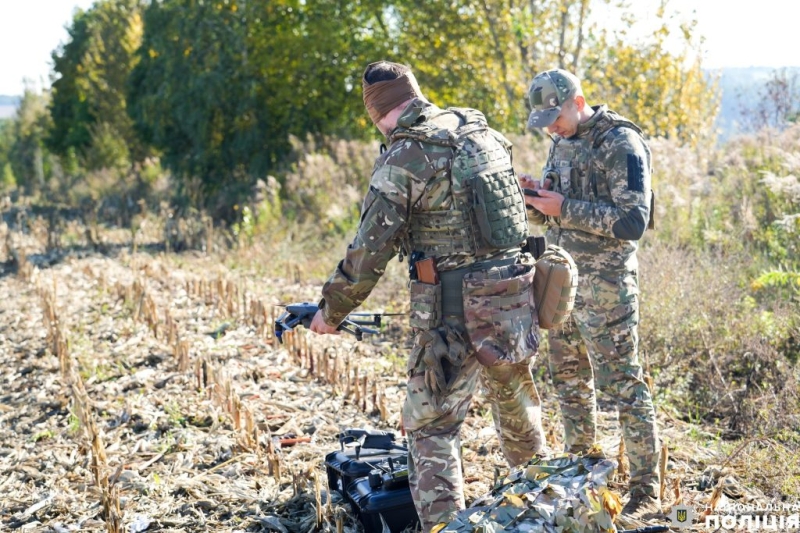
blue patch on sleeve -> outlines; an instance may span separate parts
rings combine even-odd
[[[642,158],[634,154],[627,154],[627,166],[628,186],[628,190],[639,192],[644,192],[644,164]]]

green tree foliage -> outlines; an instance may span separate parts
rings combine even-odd
[[[590,0],[569,1],[559,0],[455,0],[451,2],[426,1],[409,3],[395,1],[387,10],[387,35],[395,43],[393,59],[413,66],[427,96],[439,105],[455,105],[476,107],[484,111],[493,124],[506,130],[523,131],[527,116],[525,93],[529,82],[538,71],[558,67],[577,70],[586,43],[585,36]]]
[[[292,152],[289,138],[376,136],[361,103],[360,76],[367,63],[384,58],[411,64],[427,96],[438,105],[472,106],[483,110],[495,127],[508,132],[523,132],[527,112],[526,87],[536,72],[555,67],[570,69],[586,80],[587,95],[592,103],[603,102],[641,124],[650,135],[666,136],[695,143],[710,129],[715,107],[712,84],[703,77],[699,62],[691,62],[696,36],[692,24],[680,29],[685,45],[679,54],[668,53],[666,43],[675,39],[663,7],[658,15],[662,28],[644,41],[632,44],[590,23],[593,8],[608,9],[616,0],[465,0],[402,2],[391,0],[118,0],[99,0],[89,11],[77,13],[70,29],[70,40],[54,54],[56,79],[51,110],[54,125],[48,139],[51,150],[65,157],[76,153],[83,164],[93,169],[141,159],[149,147],[157,150],[195,206],[235,202],[256,179],[285,165]]]
[[[129,75],[135,64],[143,30],[140,0],[99,0],[90,10],[77,12],[69,29],[69,41],[53,53],[55,79],[52,85],[52,99],[50,109],[53,125],[47,140],[48,146],[54,153],[64,156],[75,153],[89,170],[110,167],[125,168],[130,162],[142,159],[146,153],[145,146],[139,141],[126,110],[126,89]]]
[[[163,152],[167,166],[183,178],[196,199],[218,192],[222,186],[245,184],[273,169],[290,151],[289,136],[326,135],[362,136],[375,134],[361,104],[360,75],[368,62],[383,58],[412,64],[428,98],[441,105],[465,105],[482,108],[497,127],[522,130],[527,112],[523,93],[535,71],[553,66],[577,68],[583,52],[590,0],[571,1],[559,0],[456,0],[445,3],[430,0],[412,3],[381,0],[340,1],[256,0],[164,0],[151,3],[144,15],[145,36],[130,83],[129,110],[143,139]]]
[[[13,189],[16,185],[16,179],[13,173],[10,163],[6,163],[1,167],[2,169],[0,176],[0,190],[6,190]]]
[[[11,126],[13,140],[8,151],[8,161],[11,167],[11,173],[15,178],[18,185],[24,186],[29,193],[43,190],[53,172],[53,162],[45,143],[46,136],[53,126],[47,108],[49,100],[49,93],[40,94],[31,87],[26,86],[17,114]]]
[[[367,57],[383,46],[370,27],[380,10],[379,3],[327,1],[238,1],[166,0],[152,3],[145,12],[145,33],[138,66],[132,72],[129,96],[131,114],[143,139],[163,152],[166,164],[191,185],[190,192],[200,203],[224,186],[246,184],[274,167],[282,156],[290,152],[289,135],[352,134],[359,124],[357,117],[363,114],[358,84]]]
[[[10,152],[14,142],[13,129],[14,124],[12,120],[8,119],[0,119],[0,189],[8,189],[13,187],[17,183],[15,178],[9,157]]]
[[[681,26],[678,36],[670,28],[666,1],[655,15],[660,25],[650,39],[638,44],[627,43],[623,34],[619,34],[610,39],[601,33],[587,58],[584,70],[585,89],[593,100],[605,101],[613,109],[631,119],[642,127],[648,135],[675,139],[694,146],[714,139],[712,128],[719,106],[716,81],[707,78],[701,67],[697,45],[695,23],[687,23]],[[679,52],[670,52],[670,44],[675,42],[677,36]]]
[[[139,53],[139,63],[132,73],[129,89],[130,114],[139,133],[145,141],[162,151],[165,163],[185,179],[184,183],[200,180],[202,187],[192,189],[195,203],[201,202],[203,192],[213,192],[223,185],[241,180],[249,158],[237,158],[238,152],[259,153],[258,140],[267,130],[260,131],[254,116],[256,87],[249,73],[244,27],[236,5],[188,0],[167,1],[153,2],[144,12],[145,33]]]

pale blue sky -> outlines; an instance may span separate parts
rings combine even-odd
[[[788,66],[800,66],[800,54],[796,38],[800,31],[800,3],[796,0],[757,0],[753,3],[742,0],[668,0],[666,14],[672,14],[676,27],[680,22],[696,19],[698,32],[706,38],[702,46],[703,56],[703,66],[707,68],[742,67],[754,66],[776,68]],[[634,33],[640,36],[651,34],[658,25],[648,24],[662,0],[627,0],[640,23],[634,29]],[[602,11],[606,12],[605,22],[612,27],[614,23],[610,9],[601,10],[597,3],[594,11],[602,20]]]
[[[800,32],[800,3],[795,0],[759,0],[753,3],[740,0],[670,0],[668,5],[684,14],[680,17],[687,18],[696,10],[700,31],[707,37],[704,47],[704,66],[712,68],[735,66],[764,66],[769,67],[800,66],[797,36]],[[23,93],[23,78],[30,78],[37,87],[49,86],[50,54],[67,36],[65,27],[70,21],[75,8],[90,8],[94,0],[0,0],[0,94],[14,95]],[[635,29],[645,35],[651,30],[646,21],[660,0],[629,0],[642,22]],[[596,15],[608,25],[614,25],[612,13],[603,16],[605,8],[598,2],[595,6]]]
[[[78,7],[87,9],[93,4],[93,0],[0,0],[0,95],[17,95],[23,93],[23,78],[30,78],[40,89],[43,84],[49,87],[49,73],[52,65],[51,52],[68,37],[65,27],[71,22],[73,11]]]

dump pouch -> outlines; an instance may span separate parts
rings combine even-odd
[[[573,309],[578,282],[578,270],[571,256],[561,247],[550,244],[535,264],[535,274],[533,282],[533,292],[537,313],[539,326],[544,329],[550,329],[558,326],[567,320]]]
[[[412,328],[427,330],[434,328],[440,325],[442,316],[441,311],[441,283],[432,284],[426,283],[416,280],[412,280],[409,285],[410,291],[410,314],[409,323]]]
[[[539,342],[537,321],[532,288],[534,276],[534,268],[530,265],[517,264],[499,268],[495,267],[490,269],[471,273],[464,277],[463,286],[464,317],[468,337],[480,363],[486,366],[518,363],[528,359],[537,352]]]
[[[445,322],[438,327],[416,332],[414,339],[414,344],[408,362],[408,368],[409,376],[424,374],[426,386],[433,396],[441,398],[447,394],[459,376],[468,352],[468,343],[461,328]]]

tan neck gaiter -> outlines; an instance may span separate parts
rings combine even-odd
[[[408,71],[402,76],[393,80],[382,81],[370,84],[362,77],[363,100],[372,121],[375,125],[393,109],[407,100],[421,96],[421,91],[412,72]]]

